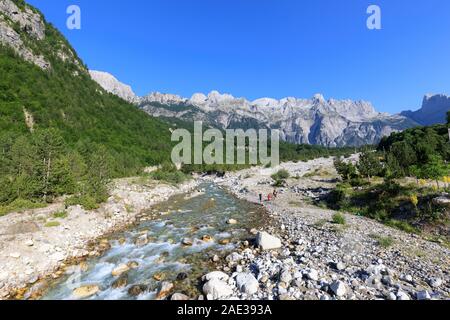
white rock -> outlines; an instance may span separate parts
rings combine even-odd
[[[238,223],[237,220],[233,219],[229,219],[227,222],[227,224],[234,225]]]
[[[2,281],[8,279],[9,275],[9,273],[7,272],[0,272],[0,281]]]
[[[429,283],[431,287],[436,288],[440,287],[443,283],[443,280],[439,278],[432,278],[434,279],[430,279]]]
[[[172,295],[171,298],[172,301],[185,301],[189,300],[189,297],[188,296],[181,293],[176,293]]]
[[[247,294],[248,295],[252,295],[258,292],[259,286],[259,284],[255,277],[251,274],[247,273],[239,273],[236,277],[236,282],[238,289],[242,292]]]
[[[417,300],[431,300],[431,297],[428,291],[419,291],[421,292],[417,292],[416,295]]]
[[[21,254],[17,252],[12,252],[14,253],[10,253],[10,257],[12,258],[19,259],[21,256]]]
[[[100,291],[100,290],[99,286],[95,285],[88,285],[90,286],[85,286],[78,288],[73,291],[73,295],[77,298],[84,299],[82,298],[87,298],[96,294]]]
[[[405,301],[410,300],[410,299],[409,295],[402,291],[399,291],[397,294],[397,299],[401,301]]]
[[[25,245],[30,247],[34,246],[34,244],[33,240],[29,239],[31,240],[27,240],[25,243]]]
[[[225,282],[221,280],[215,279],[213,279],[209,281],[203,286],[203,291],[206,296],[207,296],[208,300],[214,300],[223,299],[229,297],[233,295],[233,291],[231,287]]]
[[[202,279],[204,281],[219,280],[224,281],[228,281],[229,277],[228,275],[223,272],[219,271],[214,271],[203,276]]]
[[[313,269],[312,269],[310,270],[306,273],[307,280],[308,279],[315,281],[318,281],[319,277],[319,274],[317,270]]]
[[[336,281],[332,283],[330,287],[332,291],[333,291],[336,296],[341,297],[345,295],[347,291],[346,287],[344,283],[340,281]]]
[[[278,249],[282,247],[282,244],[280,239],[269,234],[265,232],[259,232],[257,235],[256,242],[257,246],[258,246],[263,250],[269,250]]]
[[[122,264],[115,268],[112,272],[112,276],[116,277],[121,275],[126,272],[130,270],[129,266],[125,264]]]
[[[341,271],[345,269],[346,267],[344,263],[340,262],[339,262],[335,264],[336,270]]]
[[[287,284],[289,284],[293,279],[293,278],[290,272],[288,271],[283,271],[280,276],[280,281],[285,282]]]
[[[392,292],[391,292],[387,295],[387,299],[393,301],[397,300],[397,296]]]
[[[57,261],[57,262],[61,262],[61,261],[65,260],[65,255],[63,253],[59,252],[55,253],[51,256],[51,259]]]

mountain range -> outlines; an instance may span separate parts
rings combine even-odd
[[[139,97],[134,94],[129,86],[121,83],[113,77],[106,74],[99,80],[97,74],[104,74],[97,71],[92,71],[93,76],[106,90],[116,94],[129,101],[136,104],[150,115],[170,120],[202,121],[209,126],[224,129],[242,129],[255,128],[276,129],[280,130],[282,140],[298,144],[312,144],[330,147],[357,146],[378,143],[384,136],[416,126],[442,123],[446,123],[446,114],[450,109],[450,97],[443,95],[427,95],[424,99],[422,109],[416,112],[408,111],[395,115],[377,112],[369,102],[361,101],[326,99],[319,93],[310,99],[286,98],[280,100],[266,98],[250,101],[244,98],[236,98],[229,94],[222,94],[214,90],[207,95],[200,93],[195,94],[190,98],[184,98],[177,95],[154,92],[144,97]]]
[[[41,128],[57,128],[70,145],[82,144],[86,142],[99,143],[107,147],[120,158],[124,169],[138,166],[144,163],[157,163],[169,158],[170,130],[174,123],[201,120],[208,126],[224,129],[229,128],[256,128],[279,129],[283,140],[294,143],[314,144],[332,147],[376,144],[383,136],[415,126],[445,121],[445,114],[449,107],[449,97],[444,95],[426,95],[422,110],[394,115],[377,112],[369,102],[345,100],[325,99],[320,93],[309,99],[290,98],[278,99],[265,98],[252,101],[213,91],[207,95],[199,93],[187,98],[171,94],[152,93],[144,97],[138,97],[131,88],[106,72],[89,71],[74,49],[58,30],[48,23],[39,11],[21,0],[0,0],[0,93],[0,122],[1,134],[29,132]]]

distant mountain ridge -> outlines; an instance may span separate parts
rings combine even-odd
[[[206,125],[223,129],[244,129],[255,128],[276,129],[280,130],[282,140],[298,144],[312,144],[330,147],[359,146],[369,144],[377,144],[383,137],[388,136],[392,133],[425,124],[444,123],[447,110],[443,105],[448,97],[444,95],[426,96],[424,100],[424,108],[419,112],[405,112],[395,115],[377,112],[370,102],[363,101],[341,100],[332,99],[326,100],[320,93],[309,99],[300,99],[292,97],[281,99],[263,98],[252,101],[242,98],[236,98],[229,94],[222,94],[217,91],[212,91],[207,95],[198,92],[190,98],[184,98],[178,95],[155,92],[143,97],[134,100],[138,106],[152,116],[169,120],[198,121],[203,121]],[[112,93],[114,88],[104,88]]]
[[[422,125],[426,126],[436,124],[446,124],[447,111],[448,113],[450,110],[450,96],[443,94],[428,94],[423,98],[422,108],[417,111],[405,111],[400,114],[411,119]]]
[[[378,143],[385,136],[418,125],[417,123],[403,116],[377,112],[369,102],[331,99],[327,101],[320,93],[310,99],[286,98],[280,100],[265,98],[249,101],[244,98],[236,98],[231,95],[213,91],[207,95],[201,94],[194,94],[189,100],[178,96],[155,93],[140,99],[139,106],[148,113],[157,117],[183,119],[188,121],[201,120],[210,126],[222,128],[241,129],[255,128],[280,129],[282,140],[293,143],[302,144],[312,144],[330,147],[355,146]]]

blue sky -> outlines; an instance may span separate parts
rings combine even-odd
[[[27,0],[45,14],[47,19],[65,34],[89,68],[111,72],[122,81],[131,85],[137,94],[142,95],[155,91],[179,94],[188,97],[197,92],[209,92],[213,89],[252,99],[263,97],[280,98],[290,96],[306,98],[322,92],[326,97],[370,100],[378,110],[394,113],[406,109],[419,107],[425,93],[450,93],[450,1],[446,0],[340,0],[134,0],[122,1],[100,0]],[[371,31],[366,28],[366,9],[371,4],[380,5],[382,12],[382,30]],[[66,26],[66,8],[73,3],[81,8],[82,30],[68,30]]]

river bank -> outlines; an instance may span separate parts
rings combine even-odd
[[[87,211],[79,206],[70,207],[66,209],[62,202],[54,204],[42,209],[30,210],[20,213],[12,213],[0,218],[0,299],[21,298],[31,298],[35,291],[39,291],[39,280],[49,277],[57,278],[64,273],[60,269],[70,262],[84,258],[99,255],[102,247],[92,248],[91,244],[104,236],[133,224],[141,212],[178,194],[182,194],[192,190],[199,184],[195,180],[176,186],[130,178],[117,180],[112,183],[109,200],[98,209],[93,211]],[[35,290],[25,290],[35,285]],[[105,241],[104,250],[109,246]]]
[[[311,199],[334,187],[337,176],[331,159],[318,159],[305,163],[286,163],[275,169],[254,168],[212,179],[216,183],[225,187],[238,197],[254,203],[259,202],[259,194],[267,195],[273,191],[271,175],[281,168],[286,169],[294,179],[289,179],[285,188],[279,189],[279,195],[275,200],[262,202],[272,218],[272,223],[261,230],[275,237],[269,239],[275,250],[262,250],[253,247],[243,248],[228,256],[219,271],[223,271],[222,278],[227,280],[217,286],[214,298],[262,299],[307,300],[353,299],[358,300],[386,299],[391,300],[407,300],[450,299],[450,251],[444,246],[424,240],[420,236],[393,229],[370,219],[353,215],[345,215],[345,225],[332,222],[335,211],[312,206]],[[206,287],[205,293],[214,292],[210,287],[215,283]]]

